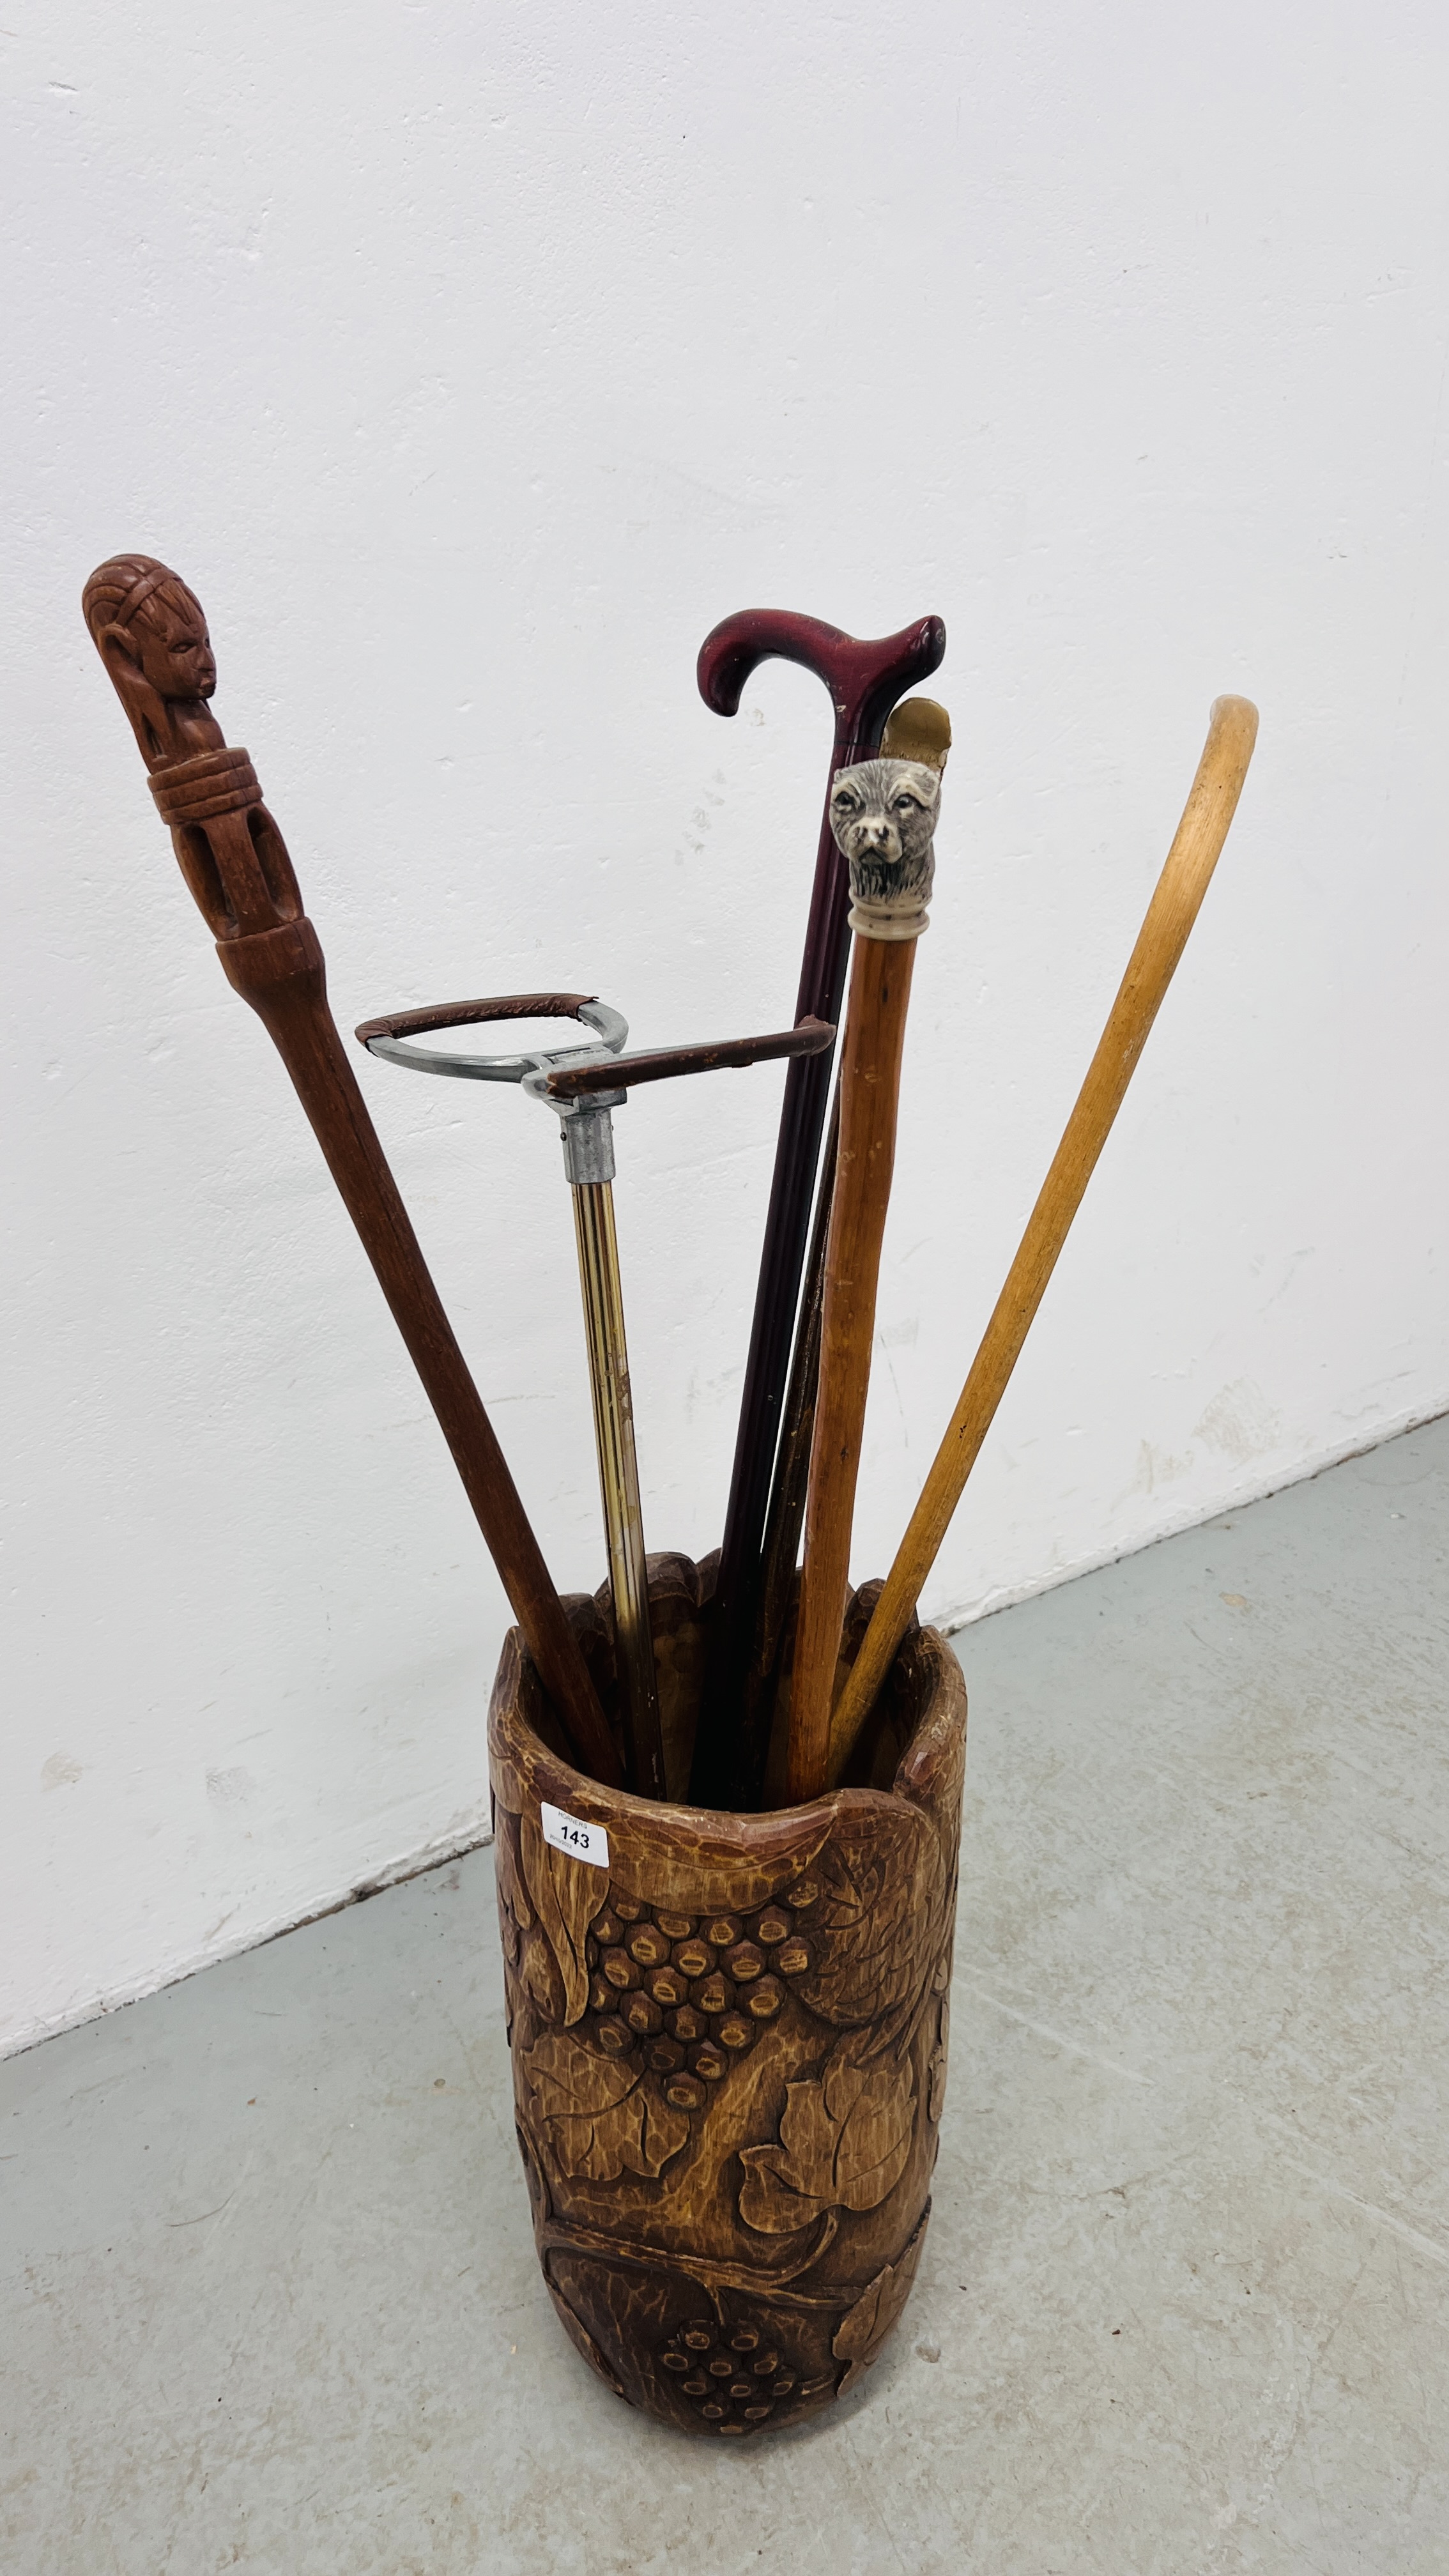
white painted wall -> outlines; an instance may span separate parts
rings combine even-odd
[[[171,0],[13,0],[0,55],[6,89],[5,910],[11,1674],[0,1799],[3,2035],[16,2043],[256,1938],[410,1856],[475,1832],[486,1808],[481,1716],[505,1607],[393,1331],[263,1032],[223,984],[76,608],[84,574],[118,546],[159,552],[200,590],[218,643],[222,724],[253,752],[328,949],[337,1014],[556,979],[602,988],[649,1043],[779,1024],[792,999],[828,732],[821,690],[774,665],[726,727],[694,695],[696,646],[735,605],[793,604],[870,634],[938,608],[953,639],[938,686],[956,718],[933,928],[920,956],[857,1571],[884,1567],[1076,1088],[1188,786],[1213,694],[1244,689],[1264,712],[1259,757],[1209,905],[927,1601],[956,1619],[1123,1550],[1449,1404],[1443,1311],[1446,582],[1446,24],[1441,9],[1291,11],[910,1],[825,15],[800,1],[188,9]],[[561,1584],[593,1585],[601,1554],[567,1205],[549,1121],[523,1102],[365,1069],[368,1094]],[[620,1119],[620,1203],[652,1540],[702,1553],[718,1538],[780,1076],[645,1094]]]

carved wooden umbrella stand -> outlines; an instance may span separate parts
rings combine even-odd
[[[955,1655],[934,1630],[913,1629],[897,1656],[842,1788],[784,1813],[740,1815],[653,1801],[601,1786],[573,1766],[519,1631],[507,1638],[488,1716],[499,1900],[517,2122],[543,2275],[566,2332],[614,2392],[679,2429],[737,2437],[797,2419],[856,2388],[901,2315],[921,2255],[942,2108],[966,1727],[966,1693]],[[650,1591],[670,1792],[685,1796],[715,1564],[653,1556]],[[608,1707],[612,1645],[599,1603],[567,1596],[564,1603]],[[880,1587],[867,1585],[850,1608],[843,1647],[852,1652]]]

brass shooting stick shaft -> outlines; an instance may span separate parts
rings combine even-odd
[[[187,884],[212,930],[227,979],[258,1014],[278,1048],[439,1421],[521,1630],[582,1767],[613,1786],[620,1782],[620,1765],[602,1709],[488,1417],[443,1309],[328,1007],[323,953],[302,901],[283,838],[261,801],[261,790],[245,750],[228,748],[208,706],[216,675],[203,611],[184,581],[153,558],[114,558],[91,575],[82,601],[86,622],[129,717]]]
[[[610,1107],[636,1085],[727,1067],[824,1053],[835,1035],[832,1025],[809,1016],[790,1031],[560,1066],[541,1082],[541,1095],[560,1110],[566,1173],[573,1187],[603,1506],[611,1573],[620,1700],[630,1760],[631,1785],[642,1795],[666,1796],[662,1730],[649,1612],[648,1582],[620,1277],[609,1176],[614,1168]]]
[[[1209,733],[1187,804],[1094,1057],[835,1712],[831,1730],[829,1777],[838,1781],[903,1637],[1010,1377],[1202,903],[1234,815],[1257,736],[1258,710],[1245,699],[1227,695],[1212,707]]]
[[[932,871],[932,838],[941,785],[939,771],[918,762],[880,759],[840,771],[829,800],[832,829],[849,862],[854,945],[839,1086],[839,1138],[824,1269],[819,1364],[806,1505],[804,1559],[787,1743],[786,1794],[790,1804],[815,1799],[825,1787],[835,1678],[848,1585],[853,1514],[869,1383],[878,1275],[893,1167],[901,1066],[916,943],[926,927]]]
[[[610,1576],[619,1696],[628,1755],[629,1785],[640,1795],[662,1799],[666,1794],[661,1721],[648,1598],[648,1581],[621,1282],[611,1182],[576,1183],[572,1191],[601,1494]]]

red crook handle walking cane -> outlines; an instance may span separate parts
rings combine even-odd
[[[745,1738],[744,1693],[760,1606],[765,1528],[830,1082],[830,1054],[793,1061],[787,1075],[752,1325],[716,1595],[712,1645],[696,1742],[690,1794],[696,1803],[719,1806],[748,1805],[762,1750]],[[835,726],[795,1015],[839,1022],[849,955],[849,880],[828,821],[830,783],[838,770],[872,756],[898,698],[939,666],[946,647],[945,623],[933,615],[880,639],[857,639],[817,619],[787,611],[748,610],[722,620],[700,648],[697,682],[706,704],[722,716],[734,716],[751,673],[770,657],[793,661],[818,675],[831,695]]]

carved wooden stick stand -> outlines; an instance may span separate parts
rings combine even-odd
[[[247,752],[229,747],[207,706],[217,675],[203,612],[184,581],[153,558],[113,558],[90,576],[82,601],[86,621],[128,715],[187,884],[212,930],[227,979],[261,1017],[285,1064],[429,1397],[517,1618],[580,1757],[603,1780],[623,1776],[609,1728],[494,1433],[439,1299],[327,1005],[324,960],[280,833],[266,809]]]
[[[855,2387],[903,2309],[921,2252],[943,2099],[966,1718],[965,1687],[950,1647],[929,1629],[907,1638],[851,1769],[852,1785],[794,1811],[749,1817],[649,1802],[582,1779],[552,1735],[540,1681],[515,1631],[503,1650],[488,1726],[516,2117],[545,2281],[570,2339],[614,2392],[677,2428],[736,2438],[795,2419]],[[672,1777],[687,1778],[712,1574],[681,1557],[651,1558],[651,1604]],[[587,1831],[594,1863],[545,1841],[545,1806]],[[569,1604],[585,1638],[603,1635],[598,1610],[587,1600]],[[873,1586],[847,1618],[847,1646],[864,1628]]]

